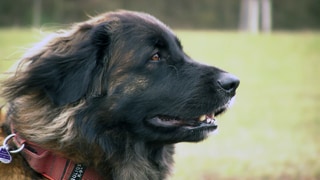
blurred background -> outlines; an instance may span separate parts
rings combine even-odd
[[[91,16],[108,11],[118,9],[127,9],[147,12],[152,14],[168,24],[173,28],[233,30],[243,27],[246,16],[250,18],[264,20],[268,15],[272,10],[272,27],[276,30],[295,30],[316,29],[320,29],[320,4],[319,0],[233,0],[162,0],[155,1],[145,0],[56,0],[20,0],[8,1],[5,0],[0,2],[0,26],[5,27],[9,26],[22,27],[39,26],[56,24],[66,24],[87,19],[88,15]]]
[[[98,14],[119,9],[136,10],[150,13],[169,25],[176,33],[181,40],[187,54],[201,62],[220,67],[238,76],[241,80],[235,104],[227,113],[218,118],[219,132],[200,143],[181,143],[176,146],[175,165],[171,179],[176,180],[207,180],[278,179],[293,180],[298,179],[315,180],[320,179],[320,24],[320,0],[159,0],[155,1],[145,0],[15,0],[1,0],[0,5],[0,79],[4,79],[7,75],[7,71],[32,44],[38,42],[49,33],[57,29],[66,28],[72,23],[85,20]],[[0,105],[5,102],[0,99]]]

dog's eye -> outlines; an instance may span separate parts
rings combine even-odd
[[[160,61],[161,59],[159,54],[157,53],[155,54],[151,57],[152,62],[153,61]]]

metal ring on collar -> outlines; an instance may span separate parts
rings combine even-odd
[[[8,147],[8,141],[12,138],[16,136],[16,134],[12,134],[8,135],[5,139],[3,143],[3,146]],[[25,145],[26,144],[22,144],[18,149],[9,151],[11,153],[18,153],[22,151],[24,149]]]

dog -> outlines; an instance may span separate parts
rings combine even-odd
[[[76,179],[157,180],[167,179],[171,172],[173,164],[174,144],[180,142],[198,142],[203,140],[218,127],[215,118],[226,110],[235,95],[240,82],[238,78],[218,68],[196,62],[184,52],[181,43],[170,28],[149,14],[122,10],[103,14],[72,26],[69,30],[60,31],[47,38],[24,55],[15,74],[4,82],[2,93],[7,103],[2,110],[3,122],[0,133],[4,142],[0,152],[7,153],[1,157],[0,174],[1,179]]]

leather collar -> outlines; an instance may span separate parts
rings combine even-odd
[[[45,177],[50,180],[101,180],[103,179],[96,171],[81,164],[77,164],[48,150],[44,149],[33,143],[22,139],[15,131],[16,137],[15,135],[14,139],[15,144],[19,147],[25,144],[25,148],[21,152],[23,156],[26,160],[32,169],[41,174]]]
[[[20,137],[18,131],[17,133],[11,123],[11,133],[15,135],[13,139],[14,144],[18,147],[25,146],[21,152],[22,155],[33,170],[42,175],[46,178],[50,180],[100,180],[104,179],[94,169],[87,167],[82,164],[77,164],[68,159],[58,155],[35,144]],[[0,122],[3,122],[7,116],[7,110],[6,106],[0,107]]]

